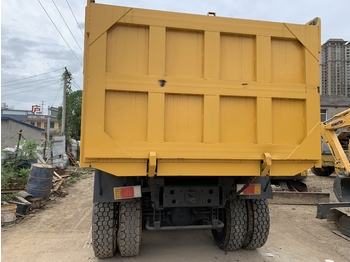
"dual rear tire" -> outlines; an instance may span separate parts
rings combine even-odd
[[[141,202],[139,198],[119,203],[94,203],[93,210],[92,239],[95,256],[101,258],[113,257],[118,247],[121,256],[126,257],[135,256],[139,254],[142,232],[142,217]],[[268,204],[266,199],[262,199],[244,200],[236,199],[232,201],[228,201],[225,207],[220,214],[218,218],[226,224],[223,229],[212,230],[213,236],[217,244],[221,249],[229,251],[236,250],[241,248],[248,249],[254,249],[262,247],[266,242],[269,234],[270,220]]]
[[[244,200],[236,199],[232,201],[228,201],[225,207],[218,218],[225,223],[225,227],[219,230],[212,230],[213,237],[219,247],[224,250],[229,251],[237,250],[241,248],[248,249],[254,249],[262,247],[266,242],[269,234],[270,220],[268,204],[266,199],[262,199]]]
[[[94,203],[93,209],[92,230],[92,237],[93,249],[96,257],[103,258],[113,257],[118,248],[121,256],[129,257],[138,255],[141,242],[142,230],[142,217],[141,202],[139,198],[127,201],[118,203],[111,202],[105,203],[102,202]]]

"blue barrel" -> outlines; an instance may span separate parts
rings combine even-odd
[[[53,166],[45,164],[35,163],[31,165],[30,173],[27,184],[27,188],[26,190],[27,192],[35,197],[40,197],[44,200],[45,200],[49,198],[52,186],[52,180],[54,172],[54,170]]]

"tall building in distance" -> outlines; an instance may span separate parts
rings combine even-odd
[[[335,39],[331,38],[325,42],[322,46],[321,61],[321,95],[344,96],[350,97],[350,41],[346,41],[342,39]]]

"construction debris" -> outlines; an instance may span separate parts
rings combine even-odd
[[[69,152],[65,153],[67,154],[72,164],[73,165],[78,167],[79,165],[74,156],[73,153]]]
[[[56,173],[58,172],[54,171],[54,174],[57,178],[62,179],[62,177],[58,174]]]

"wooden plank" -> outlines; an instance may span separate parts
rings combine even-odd
[[[1,189],[1,194],[8,194],[17,193],[24,190],[22,189]]]
[[[58,173],[54,171],[54,175],[61,180],[62,178]]]
[[[62,184],[64,180],[63,179],[61,180],[54,186],[53,191],[57,191],[60,187]]]
[[[286,192],[283,191],[279,192],[273,192],[273,199],[269,199],[268,202],[270,204],[296,205],[315,205],[321,202],[329,202],[330,197],[330,193],[312,192]]]

